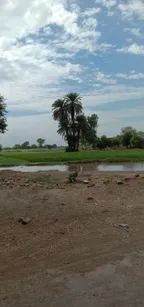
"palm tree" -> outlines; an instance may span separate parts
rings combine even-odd
[[[69,114],[70,112],[72,122],[74,125],[75,117],[75,116],[81,114],[83,110],[82,102],[81,101],[82,99],[80,95],[76,93],[70,93],[65,96],[65,100],[67,107]]]
[[[59,122],[57,133],[63,137],[66,141],[68,140],[69,132],[69,123],[68,119],[64,119],[60,121]]]
[[[64,99],[59,99],[55,101],[52,105],[53,116],[54,120],[59,121],[63,120],[66,116],[66,103]]]
[[[78,150],[79,143],[78,139],[80,135],[78,122],[77,117],[78,116],[82,114],[83,107],[81,101],[81,97],[79,94],[75,93],[71,93],[66,95],[63,99],[59,99],[54,102],[52,106],[53,116],[54,120],[58,121],[59,122],[58,129],[58,134],[62,135],[67,142],[70,150],[73,151]]]
[[[70,118],[71,130],[71,143],[72,149],[73,151],[77,150],[77,119],[76,117],[82,113],[83,109],[82,103],[81,101],[82,99],[80,95],[76,93],[70,93],[65,96],[65,101]]]

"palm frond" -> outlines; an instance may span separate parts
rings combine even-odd
[[[65,103],[64,99],[59,99],[55,101],[52,105],[53,116],[54,120],[62,120],[64,118],[65,114]]]

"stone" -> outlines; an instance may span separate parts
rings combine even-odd
[[[128,181],[132,178],[129,177],[124,178],[125,181]]]
[[[89,200],[94,200],[94,197],[90,196],[86,199]]]
[[[137,178],[141,176],[139,174],[135,174],[136,179]]]
[[[64,231],[60,231],[60,234],[64,235],[66,233]]]
[[[85,184],[88,184],[90,182],[87,180],[83,180],[84,185]]]
[[[102,210],[101,213],[105,213],[109,212],[108,209],[104,209],[106,210]]]
[[[96,184],[92,184],[88,185],[88,188],[96,186],[94,185]]]
[[[123,183],[123,181],[122,180],[118,180],[117,183],[118,185],[122,185]]]
[[[53,222],[58,222],[60,220],[57,218],[53,220],[55,221]]]
[[[105,180],[104,179],[103,184],[109,184],[109,180]]]
[[[22,225],[26,225],[29,224],[32,220],[32,219],[28,217],[26,218],[22,217],[20,219],[19,217],[18,223],[19,221]]]

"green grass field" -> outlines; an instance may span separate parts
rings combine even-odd
[[[130,150],[118,150],[96,151],[83,151],[71,153],[67,153],[63,151],[59,151],[53,150],[55,151],[39,152],[35,151],[31,152],[30,150],[28,151],[24,151],[20,152],[16,151],[9,152],[5,151],[2,151],[0,155],[0,164],[1,166],[14,165],[20,165],[28,163],[62,163],[82,161],[88,161],[86,162],[95,161],[120,162],[137,161],[144,161],[144,150],[132,149],[128,149]]]
[[[12,166],[23,165],[28,161],[21,160],[17,158],[17,159],[5,156],[4,156],[0,154],[0,164],[1,168],[3,166]]]

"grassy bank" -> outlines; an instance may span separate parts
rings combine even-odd
[[[1,166],[5,167],[3,166],[7,167],[5,166],[12,166],[23,165],[27,162],[18,158],[15,159],[15,158],[5,156],[1,155],[0,156],[0,166],[3,167]]]
[[[34,152],[29,151],[23,152],[1,152],[0,159],[0,165],[19,165],[29,163],[65,163],[81,161],[99,161],[116,162],[139,161],[144,161],[144,150],[132,149],[130,150],[118,150],[96,151],[79,151],[81,152],[68,153],[60,151]]]

